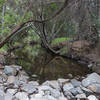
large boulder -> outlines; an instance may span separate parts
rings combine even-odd
[[[87,87],[92,84],[100,84],[100,75],[97,74],[97,73],[93,73],[91,74],[86,78],[82,80],[82,85],[85,87]]]

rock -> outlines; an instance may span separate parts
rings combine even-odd
[[[14,83],[15,87],[17,87],[24,84],[28,83],[28,81],[29,77],[25,75],[19,75],[21,76],[17,76],[17,81],[16,79]],[[35,82],[34,81],[34,83],[35,83]]]
[[[58,82],[61,88],[67,81],[68,83],[69,79],[68,79],[58,79]]]
[[[14,68],[10,66],[5,66],[4,71],[5,74],[8,75],[16,75],[17,71],[16,68]]]
[[[81,88],[86,95],[87,96],[93,93],[90,89],[83,87],[81,87]]]
[[[44,95],[44,100],[57,100],[57,99],[50,95],[46,95],[45,97]]]
[[[9,76],[7,81],[9,84],[14,83],[14,82],[16,79],[16,77],[14,76]]]
[[[89,100],[99,100],[93,95],[91,95],[87,97],[88,99]]]
[[[3,79],[0,75],[0,83],[3,83]]]
[[[20,79],[20,82],[25,83],[27,83],[29,78],[30,77],[26,75],[22,75],[22,73],[18,78],[19,81]]]
[[[60,96],[60,91],[57,90],[59,89],[54,89],[49,86],[41,86],[37,89],[39,89],[39,91],[43,91],[44,93],[44,95],[50,95],[56,98],[60,97],[61,95]]]
[[[4,93],[1,89],[0,92],[0,100],[4,100]]]
[[[75,97],[79,99],[83,99],[84,98],[85,100],[86,96],[83,92],[83,94],[79,94],[75,96]]]
[[[15,97],[19,100],[29,100],[28,95],[27,93],[23,92],[19,92],[15,94]]]
[[[58,100],[69,100],[65,97],[64,97],[63,93],[62,93]]]
[[[17,92],[17,89],[7,89],[7,93],[9,93],[13,95]]]
[[[22,66],[14,65],[9,65],[12,67],[16,69],[17,71],[22,70]]]
[[[4,100],[12,100],[13,97],[12,94],[11,94],[7,92],[4,96]]]
[[[61,90],[60,89],[60,87],[57,81],[55,80],[53,81],[47,81],[42,84],[43,85],[49,86],[55,89]]]
[[[27,83],[30,85],[37,86],[39,86],[39,83],[36,81],[31,81]]]
[[[72,89],[74,89],[74,86],[70,83],[69,82],[67,83],[63,86],[63,91],[65,96],[68,96],[68,99],[73,98],[74,98],[74,97],[70,91]]]
[[[59,100],[55,98],[51,95],[45,95],[43,91],[39,91],[39,93],[34,95],[32,95],[30,100]]]
[[[76,79],[72,79],[71,82],[74,87],[78,87],[81,86],[81,82],[77,81]]]
[[[37,93],[38,91],[37,86],[39,85],[36,81],[32,81],[27,84],[24,84],[22,88],[22,90],[26,91],[28,93]]]
[[[75,96],[78,94],[82,94],[83,92],[80,87],[76,87],[78,88],[73,88],[70,90],[69,91]]]
[[[73,78],[73,75],[72,74],[68,74],[68,78]]]
[[[89,85],[88,88],[89,89],[94,92],[100,94],[100,84],[91,84],[93,85]]]
[[[30,77],[35,78],[39,77],[35,74],[34,74]]]
[[[100,75],[97,74],[97,73],[93,73],[91,74],[86,78],[82,80],[82,84],[84,87],[88,87],[90,84],[94,84],[95,83],[100,84]]]
[[[63,91],[68,91],[74,88],[74,86],[70,83],[66,83],[63,87]]]
[[[64,94],[68,99],[69,100],[73,98],[74,98],[74,97],[71,92],[67,91],[65,91]]]

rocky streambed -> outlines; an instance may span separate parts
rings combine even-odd
[[[45,81],[44,83],[40,84],[36,81],[30,80],[30,78],[24,70],[23,71],[21,66],[10,65],[12,66],[3,66],[5,67],[0,70],[0,100],[100,100],[100,75],[96,73],[93,73],[89,74],[85,77],[81,77],[81,79],[76,78],[72,79],[65,79],[61,78],[57,80]]]

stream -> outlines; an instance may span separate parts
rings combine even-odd
[[[60,56],[53,57],[50,55],[46,53],[47,54],[41,54],[35,57],[32,57],[30,56],[26,53],[22,54],[20,53],[16,55],[22,59],[17,59],[16,62],[13,63],[19,65],[23,66],[23,69],[29,74],[30,78],[30,80],[38,80],[40,84],[41,83],[42,83],[47,80],[55,80],[59,78],[66,78],[64,79],[79,77],[84,76],[90,73],[91,73],[91,72],[86,65],[81,65],[75,62],[75,61],[60,57]],[[12,61],[7,61],[10,62]]]

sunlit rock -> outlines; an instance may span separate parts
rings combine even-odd
[[[97,73],[93,73],[91,74],[86,78],[82,80],[82,85],[85,87],[89,86],[90,84],[94,84],[95,83],[100,84],[100,75],[97,74]]]

